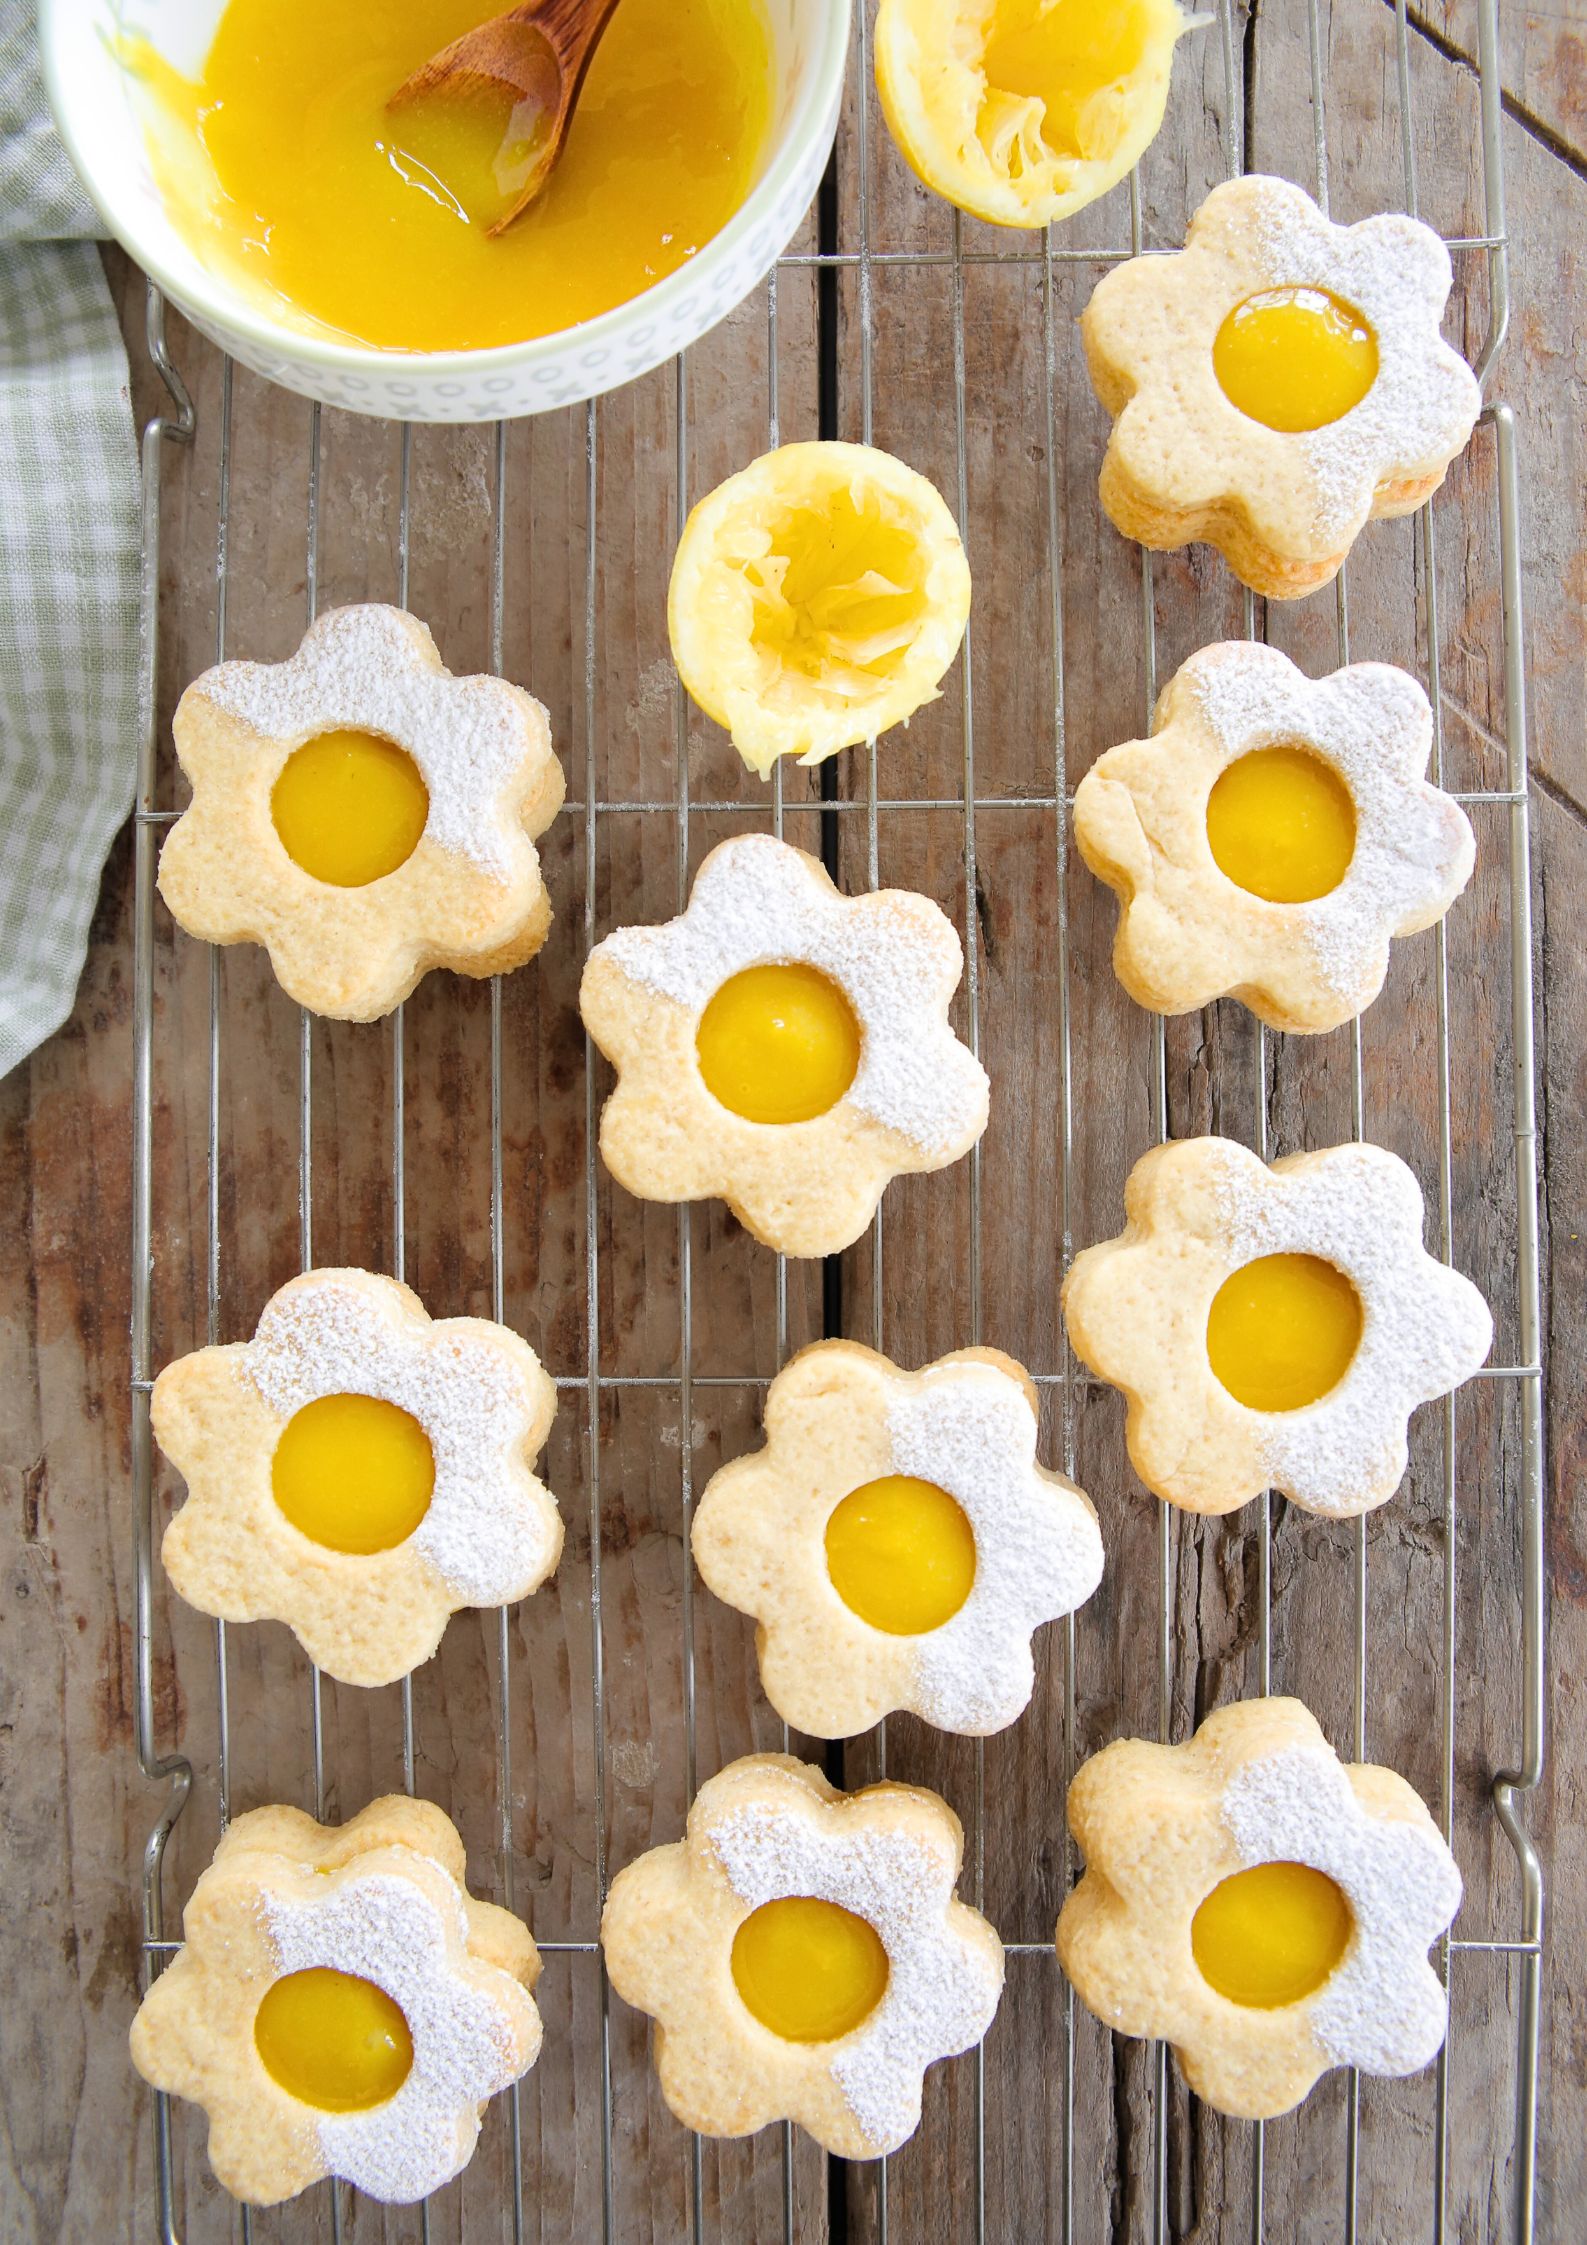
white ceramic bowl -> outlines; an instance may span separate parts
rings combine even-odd
[[[48,93],[60,133],[107,227],[194,326],[247,366],[305,395],[365,413],[396,418],[460,422],[513,417],[582,401],[633,379],[697,340],[751,291],[792,238],[813,198],[833,140],[847,61],[851,0],[762,0],[771,34],[774,78],[772,126],[758,179],[740,210],[692,261],[633,300],[572,329],[523,343],[470,351],[415,353],[384,351],[303,333],[272,317],[267,305],[208,269],[171,222],[152,174],[130,83],[112,44],[119,35],[140,34],[179,69],[197,73],[225,0],[39,0],[39,25]]]

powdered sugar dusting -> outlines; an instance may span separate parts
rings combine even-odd
[[[887,1411],[893,1471],[933,1482],[957,1500],[970,1522],[976,1542],[976,1572],[970,1596],[955,1616],[915,1643],[915,1710],[937,1726],[971,1735],[995,1732],[1010,1723],[1028,1703],[1033,1684],[1031,1631],[1085,1603],[1102,1577],[1103,1549],[1095,1513],[1082,1491],[1042,1476],[1036,1465],[1037,1422],[1020,1384],[991,1364],[942,1364],[895,1388]]]
[[[328,1885],[309,1871],[302,1900],[268,1892],[260,1904],[281,1975],[324,1966],[375,1982],[400,2007],[411,2034],[414,2058],[407,2078],[391,2100],[364,2112],[319,2114],[316,2124],[326,2168],[384,2203],[409,2203],[440,2187],[465,2165],[479,2131],[478,2105],[508,2085],[522,2071],[508,2019],[487,1993],[459,1976],[448,1957],[448,1929],[459,1948],[466,1945],[467,1923],[460,1897],[444,1918],[437,1901],[411,1880],[384,1872],[340,1877]]]
[[[1374,1145],[1342,1145],[1269,1170],[1255,1155],[1231,1141],[1198,1141],[1197,1156],[1215,1164],[1205,1206],[1209,1232],[1234,1270],[1259,1257],[1283,1253],[1318,1256],[1346,1273],[1360,1297],[1364,1325],[1355,1357],[1340,1384],[1310,1406],[1282,1414],[1249,1414],[1260,1429],[1261,1466],[1275,1485],[1311,1511],[1343,1515],[1357,1508],[1362,1486],[1398,1482],[1406,1468],[1406,1420],[1415,1405],[1447,1392],[1479,1369],[1492,1342],[1492,1318],[1478,1290],[1465,1277],[1427,1255],[1422,1246],[1423,1201],[1414,1175],[1396,1156]]]
[[[372,1396],[396,1405],[420,1421],[430,1441],[436,1471],[431,1504],[411,1540],[447,1584],[472,1605],[510,1603],[541,1579],[551,1561],[547,1517],[535,1500],[522,1449],[534,1423],[534,1402],[513,1359],[451,1320],[417,1326],[394,1285],[387,1306],[364,1273],[356,1285],[337,1272],[317,1272],[282,1289],[267,1305],[243,1359],[247,1373],[270,1409],[284,1420],[320,1397],[347,1392]]]
[[[1197,226],[1215,213],[1225,222],[1253,217],[1267,287],[1323,287],[1362,313],[1377,339],[1378,373],[1365,398],[1339,420],[1297,438],[1315,491],[1311,533],[1325,552],[1349,541],[1366,518],[1379,483],[1437,472],[1466,443],[1481,406],[1480,388],[1467,364],[1442,340],[1440,325],[1452,280],[1449,252],[1433,230],[1404,214],[1381,214],[1347,227],[1333,224],[1303,190],[1281,179],[1252,176],[1216,189],[1198,213]]]
[[[1304,927],[1319,975],[1344,1002],[1380,979],[1390,936],[1427,924],[1468,876],[1474,850],[1470,824],[1459,805],[1424,779],[1433,736],[1431,707],[1420,685],[1404,671],[1382,663],[1355,664],[1313,683],[1282,653],[1255,642],[1232,642],[1204,649],[1181,672],[1230,761],[1262,747],[1295,742],[1314,747],[1336,769],[1351,793],[1356,813],[1355,851],[1342,882],[1322,899],[1281,908]]]
[[[360,729],[386,736],[413,757],[430,795],[425,837],[495,878],[510,879],[525,842],[517,813],[528,769],[550,754],[547,712],[530,697],[493,676],[456,677],[423,661],[414,641],[430,635],[402,610],[370,603],[327,611],[316,620],[293,656],[283,663],[227,662],[207,672],[192,689],[266,737],[298,743],[332,729]]]
[[[1364,1810],[1346,1772],[1325,1746],[1296,1744],[1248,1763],[1229,1780],[1222,1797],[1222,1815],[1246,1866],[1273,1861],[1303,1861],[1332,1879],[1346,1894],[1354,1921],[1353,1939],[1340,1965],[1307,2004],[1309,2023],[1334,2062],[1385,2075],[1407,2074],[1429,2063],[1443,2041],[1446,2023],[1445,1994],[1427,1961],[1427,1952],[1453,1919],[1463,1891],[1459,1869],[1430,1820],[1377,1817]]]
[[[790,1894],[830,1901],[869,1921],[881,1939],[890,1963],[887,1989],[873,2014],[836,2047],[829,2068],[865,2136],[879,2148],[891,2148],[911,2134],[920,2119],[922,2078],[928,2064],[971,2047],[986,2031],[998,2005],[1001,1967],[957,1938],[947,1918],[956,1870],[951,1851],[912,1833],[878,1828],[863,1821],[863,1805],[806,1803],[791,1792],[786,1808],[759,1801],[728,1811],[710,1825],[710,1843],[734,1892],[753,1908]]]
[[[599,946],[631,980],[698,1011],[730,976],[757,964],[796,962],[817,967],[843,989],[862,1027],[861,1066],[845,1099],[933,1156],[952,1156],[984,1115],[989,1085],[980,1064],[946,1024],[942,1011],[962,972],[962,950],[951,926],[941,913],[924,923],[919,899],[886,890],[848,900],[799,852],[769,835],[746,835],[717,847],[700,869],[685,913],[661,926],[619,929]]]

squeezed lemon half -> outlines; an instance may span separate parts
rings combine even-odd
[[[881,0],[875,28],[877,85],[888,123],[903,155],[926,185],[972,215],[1009,227],[1036,228],[1075,213],[1116,185],[1143,154],[1163,123],[1176,41],[1196,22],[1173,0]]]
[[[746,764],[764,777],[785,754],[816,764],[848,745],[870,741],[932,699],[963,638],[970,602],[969,569],[952,514],[933,485],[883,450],[835,442],[808,442],[767,453],[719,486],[693,509],[676,552],[669,589],[669,631],[675,664],[694,701],[727,729]]]

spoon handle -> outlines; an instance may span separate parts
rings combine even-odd
[[[513,18],[535,28],[553,49],[564,76],[565,88],[564,101],[569,103],[591,55],[619,0],[525,0],[510,12]]]

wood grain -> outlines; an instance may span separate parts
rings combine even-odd
[[[686,1513],[713,1467],[757,1439],[760,1383],[823,1325],[820,1273],[791,1266],[783,1329],[774,1262],[714,1206],[679,1214],[622,1195],[598,1169],[575,989],[592,928],[675,910],[714,840],[775,815],[720,733],[683,702],[667,657],[666,567],[683,502],[784,438],[820,428],[816,285],[808,266],[784,272],[673,371],[507,432],[501,665],[552,710],[570,803],[545,843],[557,916],[544,956],[500,994],[504,1314],[565,1382],[546,1473],[570,1525],[557,1577],[510,1617],[457,1620],[414,1686],[417,1784],[459,1820],[481,1893],[503,1894],[500,1824],[511,1829],[513,1892],[547,1943],[588,1943],[602,1876],[678,1831],[692,1781],[781,1733],[758,1691],[751,1628],[710,1599],[686,1565]],[[1067,848],[1061,798],[1104,747],[1140,731],[1155,687],[1200,643],[1244,630],[1244,603],[1215,556],[1160,558],[1149,576],[1152,663],[1139,556],[1094,501],[1105,419],[1090,395],[1073,327],[1096,261],[1130,240],[1123,189],[1065,229],[1049,271],[1038,238],[963,224],[964,262],[841,268],[836,291],[837,429],[896,449],[959,503],[955,364],[963,370],[965,529],[977,588],[967,662],[909,730],[840,760],[832,818],[845,885],[875,874],[936,896],[966,934],[977,987],[960,995],[996,1090],[979,1157],[891,1189],[871,1238],[843,1260],[842,1325],[906,1363],[985,1337],[1045,1380],[1046,1437],[1099,1503],[1110,1558],[1103,1590],[1041,1645],[1030,1714],[980,1752],[901,1717],[886,1726],[885,1768],[939,1787],[965,1818],[973,1888],[1008,1941],[1044,1944],[1073,1867],[1061,1791],[1076,1760],[1121,1732],[1156,1734],[1159,1513],[1126,1470],[1118,1399],[1081,1382],[1065,1358],[1056,1294],[1066,1249],[1117,1229],[1124,1176],[1153,1137],[1152,1032],[1107,969],[1113,904]],[[0,2237],[143,2239],[154,2232],[149,2108],[124,2060],[139,1985],[138,1861],[158,1800],[133,1750],[127,1415],[131,850],[114,852],[73,1021],[0,1094],[0,1165],[17,1216],[1,1271],[6,1654],[0,1671],[0,1827],[11,2001],[0,2007]],[[1553,50],[1506,11],[1512,336],[1495,383],[1522,423],[1550,1324],[1553,1708],[1587,1668],[1581,1127],[1587,878],[1584,367],[1576,303],[1586,193]],[[886,2169],[887,2236],[972,2240],[984,2190],[985,2235],[1001,2244],[1152,2236],[1153,2073],[1068,2000],[1049,1954],[1011,1957],[1006,2000],[978,2064],[969,2057],[930,2080],[921,2134]],[[313,1034],[313,1252],[404,1271],[436,1314],[490,1313],[491,1000],[484,987],[433,977],[402,1024],[404,1206],[392,1182],[397,1040],[392,1026],[315,1025]],[[197,435],[165,461],[161,718],[216,652],[276,658],[295,644],[308,610],[309,407],[239,371],[232,386],[224,648],[216,637],[221,430],[227,407],[218,355],[173,321],[174,355],[195,392]],[[1468,1388],[1454,1407],[1453,1790],[1465,1938],[1507,1937],[1519,1923],[1514,1869],[1488,1786],[1518,1745],[1517,1415],[1500,1382]],[[1502,787],[1504,720],[1493,434],[1481,430],[1434,506],[1431,554],[1410,524],[1368,532],[1349,571],[1349,651],[1426,669],[1436,606],[1445,783]],[[250,1330],[261,1302],[299,1263],[298,1017],[246,947],[220,960],[216,1333]],[[1447,927],[1454,1258],[1489,1290],[1499,1324],[1496,1356],[1515,1361],[1515,1172],[1509,1143],[1508,887],[1504,806],[1478,806],[1478,876]],[[1366,1529],[1367,1748],[1443,1804],[1446,1509],[1443,1415],[1422,1413],[1407,1488]],[[156,1363],[204,1342],[210,955],[157,917],[154,1349]],[[1267,1039],[1227,1003],[1168,1026],[1167,1127],[1256,1140],[1276,1153],[1348,1137],[1351,1039]],[[598,2236],[603,2210],[603,2012],[597,1961],[586,1949],[548,1955],[545,2054],[521,2096],[526,2233],[535,2240]],[[1587,1935],[1580,1746],[1562,1723],[1533,1828],[1552,1855],[1539,2237],[1587,2227],[1582,2019],[1572,1965]],[[493,430],[417,430],[409,452],[408,598],[457,670],[492,659]],[[1517,1968],[1475,1951],[1453,1964],[1447,2235],[1507,2237]],[[1213,1705],[1258,1688],[1258,1520],[1168,1520],[1169,1723],[1181,1737]],[[1356,1535],[1274,1504],[1271,1662],[1347,1747],[1354,1720]],[[878,2167],[830,2174],[803,2138],[704,2146],[698,2226],[704,2239],[881,2235]],[[1333,208],[1343,217],[1404,203],[1393,10],[1375,0],[1320,7]],[[321,422],[318,600],[396,598],[402,580],[402,438],[396,428],[327,412]],[[1397,946],[1390,985],[1362,1030],[1365,1131],[1436,1185],[1439,949],[1432,935]],[[694,2154],[655,2092],[644,2021],[612,2005],[612,2234],[628,2244],[689,2236]],[[1450,235],[1484,229],[1469,7],[1431,7],[1410,48],[1422,214]],[[228,1633],[231,1800],[312,1802],[306,1665],[282,1629]],[[216,1632],[161,1591],[154,1642],[161,1744],[193,1761],[196,1788],[165,1875],[172,1916],[214,1844],[220,1812]],[[1365,2235],[1431,2235],[1438,2077],[1362,2085],[1359,2202]],[[1314,183],[1305,0],[1265,0],[1233,44],[1250,162]],[[851,86],[838,157],[840,247],[943,259],[955,243],[948,208],[920,190]],[[1141,170],[1140,224],[1148,244],[1177,241],[1230,145],[1215,31],[1183,49],[1167,126]],[[1251,2233],[1252,2132],[1203,2111],[1169,2073],[1167,2211],[1171,2235],[1210,2245]],[[1265,2134],[1270,2236],[1323,2240],[1343,2234],[1345,2084],[1331,2080]],[[402,1777],[396,1692],[324,1694],[326,1807],[343,1815]],[[507,2108],[433,2213],[437,2240],[509,2237]],[[180,2231],[191,2243],[240,2234],[190,2113],[175,2116]],[[1341,658],[1335,602],[1255,612],[1257,627],[1312,672]],[[1475,356],[1488,330],[1485,260],[1457,254],[1460,347]],[[254,2226],[293,2245],[331,2236],[325,2192]],[[417,2217],[344,2200],[343,2235],[418,2237]],[[118,263],[140,412],[158,400],[137,339],[142,287]],[[819,848],[810,775],[785,774],[785,831]],[[848,1744],[849,1783],[883,1767],[879,1734]],[[504,1696],[512,1788],[500,1799],[495,1720]],[[594,641],[586,647],[587,548],[595,551]]]

